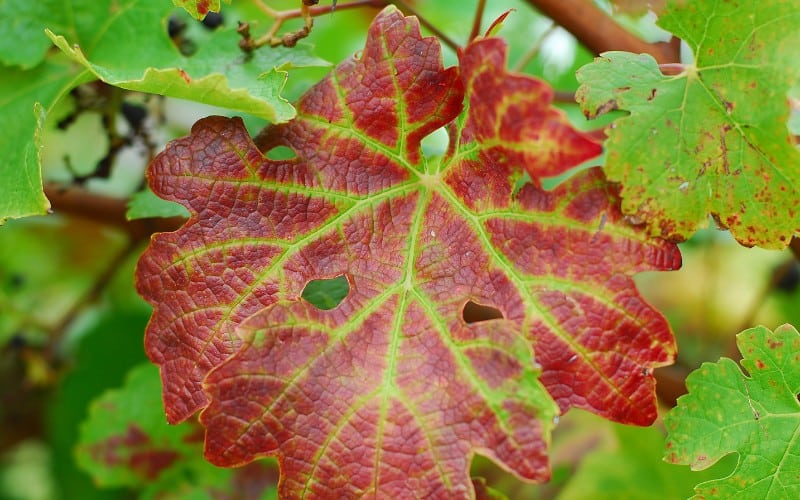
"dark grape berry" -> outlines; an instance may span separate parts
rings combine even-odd
[[[791,293],[795,291],[800,283],[800,265],[793,260],[788,267],[779,277],[775,283],[775,287],[776,289],[786,293]]]
[[[186,23],[179,18],[173,15],[169,17],[167,29],[169,37],[173,39],[182,33],[186,28]]]
[[[28,343],[25,336],[24,332],[18,331],[13,333],[11,337],[8,340],[7,345],[10,349],[15,350],[20,350],[27,346]]]
[[[213,30],[220,26],[224,23],[224,19],[221,13],[214,12],[208,12],[205,18],[201,22],[204,27],[210,30]]]
[[[186,22],[177,16],[173,15],[168,19],[167,31],[169,36],[182,55],[189,56],[195,53],[197,49],[194,43],[183,35],[187,27]]]
[[[123,102],[121,106],[121,112],[123,116],[130,125],[132,129],[137,130],[141,128],[144,121],[147,116],[147,110],[143,105],[126,102]]]
[[[9,280],[11,287],[17,289],[23,286],[26,280],[24,275],[16,273],[10,275]]]

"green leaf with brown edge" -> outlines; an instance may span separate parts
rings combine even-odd
[[[686,378],[688,394],[679,398],[677,407],[666,416],[665,424],[669,433],[664,460],[672,463],[690,465],[693,470],[705,469],[732,452],[739,455],[735,470],[726,477],[702,483],[695,487],[696,498],[742,498],[783,499],[800,497],[800,365],[800,335],[792,325],[783,325],[772,331],[762,326],[746,330],[737,335],[737,344],[743,358],[740,363],[746,374],[732,360],[725,358],[716,363],[705,363]]]
[[[47,33],[55,45],[76,62],[84,66],[98,78],[112,85],[127,89],[192,100],[262,117],[272,122],[286,121],[295,115],[294,109],[280,94],[287,77],[287,70],[298,67],[324,66],[328,63],[313,56],[308,46],[300,46],[290,49],[284,47],[245,54],[238,47],[239,36],[234,27],[218,28],[199,44],[196,52],[189,56],[182,55],[167,35],[166,22],[171,9],[166,0],[122,0],[119,5],[96,5],[91,9],[100,24],[90,23],[72,26],[62,36],[48,29]]]
[[[51,205],[43,193],[40,160],[42,127],[48,111],[69,88],[89,79],[86,72],[76,72],[63,55],[52,58],[28,71],[13,67],[0,66],[3,76],[0,80],[0,127],[4,132],[4,139],[0,144],[0,176],[3,180],[0,184],[0,225],[7,219],[46,214]]]
[[[60,29],[66,26],[67,13],[63,8],[63,2],[55,0],[44,0],[33,2],[26,0],[0,0],[0,16],[7,21],[3,35],[0,39],[0,100],[0,129],[4,131],[4,140],[0,142],[0,179],[0,225],[9,219],[46,214],[51,206],[43,193],[40,157],[42,128],[47,115],[57,100],[72,87],[91,78],[87,72],[78,70],[62,55],[45,58],[46,51],[52,45],[44,33],[44,25],[49,24]]]
[[[651,234],[682,241],[707,224],[709,213],[743,245],[783,249],[800,227],[800,155],[786,127],[789,114],[787,92],[797,81],[800,68],[800,29],[800,10],[795,2],[772,0],[757,2],[734,2],[723,0],[670,0],[658,24],[687,42],[695,53],[695,64],[687,64],[679,75],[663,75],[652,56],[609,51],[577,73],[581,85],[576,96],[586,114],[591,117],[615,108],[631,112],[608,129],[606,171],[610,180],[622,183],[622,212],[648,225]]]
[[[78,465],[91,475],[100,487],[126,486],[143,490],[143,498],[161,498],[169,492],[185,495],[191,492],[203,492],[216,498],[248,490],[248,498],[258,498],[271,487],[270,478],[275,479],[268,464],[254,463],[244,469],[229,470],[215,467],[203,460],[201,452],[202,430],[195,422],[186,422],[178,426],[169,426],[164,419],[160,397],[160,382],[157,368],[150,364],[136,366],[130,371],[122,388],[108,391],[93,402],[87,419],[82,424],[76,451]],[[251,477],[255,471],[261,478]]]
[[[156,370],[147,365],[141,365],[129,373],[124,388],[107,392],[91,405],[88,418],[81,427],[81,434],[77,450],[77,461],[82,468],[91,474],[100,486],[141,486],[156,479],[165,470],[180,463],[182,459],[191,455],[195,448],[190,439],[197,429],[191,424],[174,427],[167,425],[160,410],[161,404],[158,397],[159,381]]]
[[[474,453],[484,454],[524,479],[542,481],[548,478],[547,447],[557,404],[562,412],[575,405],[619,421],[648,425],[656,416],[651,369],[672,362],[674,342],[665,319],[641,298],[631,277],[636,272],[680,267],[680,255],[675,245],[648,237],[622,220],[616,194],[597,168],[585,171],[551,191],[541,189],[540,177],[556,175],[600,153],[600,147],[550,106],[553,91],[540,81],[505,71],[505,43],[493,38],[473,42],[460,54],[460,68],[443,69],[437,41],[420,37],[418,22],[388,7],[374,20],[362,55],[344,62],[297,103],[298,119],[269,129],[257,139],[267,157],[256,146],[239,121],[213,116],[196,123],[190,136],[172,143],[153,162],[147,174],[155,194],[188,207],[191,219],[177,232],[155,236],[137,267],[137,290],[156,307],[145,338],[147,353],[161,368],[168,419],[179,422],[206,406],[200,418],[207,431],[205,456],[217,465],[234,466],[264,455],[276,455],[283,469],[279,492],[286,497],[307,495],[466,496],[474,493],[467,469]],[[325,312],[301,298],[309,281],[346,276],[350,292],[338,306]],[[443,126],[450,131],[450,148],[443,158],[423,157],[420,140]],[[269,160],[269,149],[282,146],[293,149],[294,158]],[[491,311],[475,321],[465,319],[465,308]]]

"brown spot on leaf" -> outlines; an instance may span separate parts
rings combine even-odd
[[[722,101],[727,113],[730,114],[733,112],[734,108],[734,103],[730,101],[724,100]]]
[[[597,116],[618,109],[618,105],[617,101],[612,99],[606,102],[599,106],[593,116]]]
[[[721,132],[720,137],[720,144],[721,156],[723,163],[723,171],[726,175],[730,175],[730,167],[728,155],[728,151],[726,142],[725,137],[727,132],[731,130],[731,126],[726,123],[720,127]]]
[[[147,451],[135,452],[130,456],[129,467],[140,474],[144,478],[150,480],[157,478],[160,473],[171,466],[180,456],[176,451],[170,450],[160,450],[155,449]]]
[[[102,463],[109,467],[123,466],[132,470],[137,473],[143,478],[149,480],[155,479],[161,471],[169,467],[181,456],[175,450],[154,448],[151,438],[141,429],[135,425],[130,425],[124,435],[112,435],[105,440],[96,443],[89,448],[89,453],[95,461]]]
[[[782,341],[772,340],[774,339],[769,339],[767,343],[770,349],[775,350],[782,348],[784,344]]]

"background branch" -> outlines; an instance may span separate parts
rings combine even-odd
[[[554,21],[572,34],[587,48],[596,54],[611,50],[620,50],[636,53],[647,53],[653,56],[659,64],[679,62],[680,56],[680,50],[679,41],[675,38],[670,42],[649,43],[642,40],[627,31],[615,22],[603,11],[590,0],[525,0],[531,6]]]
[[[478,0],[475,15],[473,21],[473,25],[469,37],[468,41],[471,41],[480,36],[481,32],[482,19],[486,4],[486,0]]]
[[[48,183],[45,187],[45,194],[50,201],[53,213],[58,213],[79,216],[96,222],[103,223],[116,227],[129,234],[133,241],[141,241],[156,232],[167,232],[177,230],[186,220],[180,217],[127,220],[125,215],[127,210],[127,200],[102,195],[91,192],[84,188],[76,186],[66,187]]]

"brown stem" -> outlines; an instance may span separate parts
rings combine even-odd
[[[239,44],[243,51],[248,52],[268,44],[272,46],[282,45],[290,47],[295,45],[297,41],[307,36],[310,32],[313,22],[312,18],[332,12],[333,8],[325,6],[309,6],[304,2],[299,9],[278,11],[264,4],[262,0],[253,0],[254,4],[268,16],[275,19],[268,32],[257,39],[251,38],[248,24],[241,25],[239,31],[243,38]],[[399,0],[354,0],[347,3],[337,3],[336,10],[345,10],[365,7],[379,9],[383,8],[389,5],[394,5],[405,15],[415,15],[421,24],[446,45],[455,51],[460,47],[455,42],[422,16],[418,15],[414,9],[404,2]],[[302,18],[306,21],[303,27],[296,31],[277,36],[279,30],[285,21],[296,18]]]
[[[313,25],[313,18],[333,12],[333,7],[321,6],[311,6],[315,3],[303,1],[300,8],[282,11],[275,10],[267,5],[261,0],[252,0],[255,6],[268,16],[274,19],[273,23],[268,32],[257,39],[251,38],[248,24],[241,25],[239,31],[243,38],[239,44],[243,51],[249,52],[265,45],[277,46],[282,45],[289,47],[294,46],[299,40],[308,36]],[[335,9],[344,10],[366,7],[381,8],[389,4],[388,0],[354,0],[347,3],[337,4]],[[301,17],[305,23],[303,27],[298,30],[280,36],[276,36],[285,21]]]
[[[60,349],[58,344],[62,334],[88,304],[95,302],[113,278],[122,264],[135,252],[139,251],[140,244],[156,232],[174,231],[186,220],[180,217],[168,218],[142,219],[130,221],[126,219],[126,200],[105,196],[90,192],[84,188],[75,186],[65,187],[50,184],[45,186],[45,193],[51,203],[52,212],[87,219],[96,223],[112,226],[128,234],[128,244],[118,252],[95,280],[91,288],[61,318],[57,325],[49,328],[51,341],[42,354],[47,362],[48,366],[57,366]]]
[[[133,256],[135,252],[139,252],[141,248],[139,244],[141,240],[131,238],[125,247],[116,253],[100,274],[95,278],[90,289],[84,293],[60,319],[58,323],[52,327],[50,334],[51,340],[44,352],[45,359],[49,361],[50,366],[57,366],[61,350],[59,345],[68,326],[74,322],[81,312],[85,310],[87,306],[95,303],[105,290],[124,263]]]
[[[479,0],[477,5],[472,27],[468,40],[471,41],[479,36],[481,27],[483,14],[485,9],[486,0]]]
[[[685,378],[691,371],[683,365],[676,364],[669,366],[655,369],[653,373],[656,380],[656,392],[659,399],[662,403],[670,407],[676,406],[677,399],[688,392],[685,385]]]
[[[125,216],[127,209],[125,199],[115,198],[97,194],[80,187],[64,187],[49,183],[45,188],[45,193],[51,204],[53,212],[80,216],[85,218],[117,227],[128,233],[133,240],[141,240],[156,232],[167,232],[176,230],[186,220],[180,217],[166,218],[140,219],[128,221]]]
[[[662,74],[669,76],[674,75],[678,75],[682,73],[686,70],[686,65],[679,63],[666,63],[658,65]]]
[[[573,34],[583,45],[596,54],[611,50],[622,50],[635,53],[649,53],[661,64],[679,62],[679,47],[672,43],[647,43],[627,31],[616,23],[590,0],[525,0],[533,7]]]
[[[790,242],[789,248],[793,255],[796,260],[800,261],[800,238],[793,236]]]
[[[576,100],[574,92],[554,90],[553,98],[553,102],[559,103],[563,103],[576,104]]]

